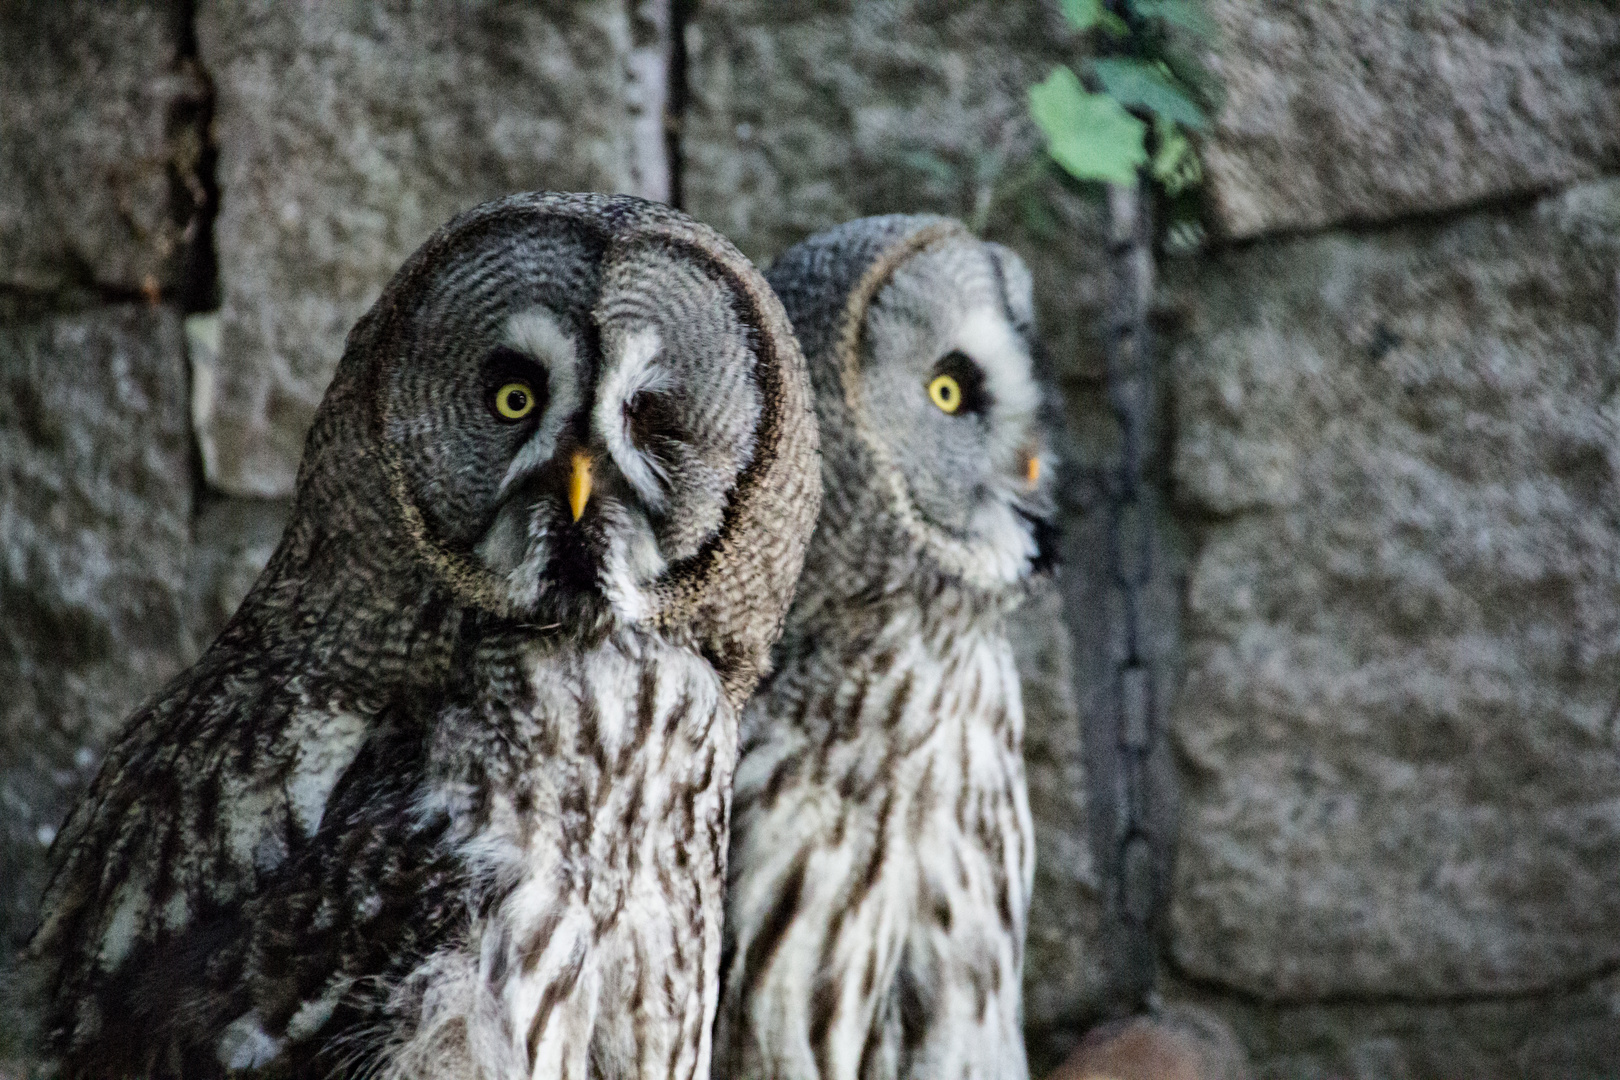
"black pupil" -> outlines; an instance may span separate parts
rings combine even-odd
[[[509,411],[514,412],[519,412],[523,410],[527,403],[527,393],[523,390],[514,388],[508,392],[506,403]]]

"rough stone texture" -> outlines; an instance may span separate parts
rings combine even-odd
[[[193,120],[206,88],[181,55],[181,3],[151,0],[113,5],[88,0],[0,0],[0,286],[35,291],[82,287],[151,292],[174,285],[205,200],[197,172],[203,145]]]
[[[1077,47],[1056,7],[1033,0],[900,0],[888,3],[786,4],[771,0],[712,0],[699,6],[688,26],[690,99],[682,122],[683,193],[687,211],[722,231],[761,264],[816,230],[867,214],[929,211],[956,215],[1017,249],[1031,265],[1048,343],[1064,374],[1098,364],[1097,314],[1102,304],[1101,208],[1043,177],[1044,153],[1027,114],[1026,91]]]
[[[1278,1006],[1263,1006],[1226,999],[1204,1000],[1230,1023],[1258,1065],[1255,1080],[1611,1080],[1620,1074],[1620,980],[1612,976],[1588,985],[1525,999]]]
[[[306,428],[342,350],[345,335],[407,255],[450,216],[488,198],[527,188],[645,192],[635,164],[634,112],[646,104],[645,86],[632,89],[627,63],[636,44],[630,11],[624,0],[391,3],[372,5],[291,5],[262,0],[203,0],[197,13],[201,55],[217,86],[216,129],[222,202],[216,233],[223,299],[219,360],[197,387],[200,442],[209,483],[229,493],[274,498],[289,495]]]
[[[1025,973],[1025,1021],[1030,1028],[1043,1029],[1074,1021],[1076,1012],[1091,1013],[1104,995],[1108,974],[1096,944],[1101,933],[1101,886],[1088,842],[1087,790],[1079,708],[1073,678],[1072,644],[1062,620],[1061,596],[1049,580],[1038,585],[1028,602],[1014,617],[1011,628],[1027,717],[1025,764],[1036,831],[1037,863]]]
[[[0,948],[0,982],[12,952],[30,930],[42,878],[43,856],[71,800],[94,772],[103,743],[131,710],[183,667],[195,654],[185,615],[187,552],[194,481],[185,399],[186,380],[180,319],[168,308],[124,306],[0,326],[0,688]],[[0,1032],[16,1030],[6,1017],[0,1000]]]
[[[1189,310],[1174,355],[1178,427],[1174,473],[1187,513],[1205,519],[1186,595],[1187,679],[1174,723],[1185,786],[1172,948],[1176,964],[1200,980],[1279,1000],[1349,995],[1439,996],[1530,991],[1567,984],[1620,963],[1620,386],[1620,182],[1579,187],[1522,212],[1362,236],[1332,235],[1235,251],[1204,264],[1183,294]]]
[[[1360,0],[1209,0],[1207,8],[1219,30],[1208,67],[1224,90],[1223,106],[1203,151],[1217,227],[1242,238],[1274,230],[1304,230],[1346,220],[1380,220],[1558,187],[1620,166],[1620,7],[1607,0],[1430,0],[1420,3],[1370,3]]]
[[[204,647],[217,635],[241,603],[274,552],[291,513],[291,500],[226,499],[211,499],[200,508],[193,525],[193,542],[188,573],[188,625],[195,642]]]

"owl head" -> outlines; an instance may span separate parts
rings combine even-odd
[[[408,589],[420,578],[455,604],[545,632],[596,633],[633,625],[690,640],[731,677],[747,682],[780,624],[819,497],[814,420],[802,358],[776,299],[752,265],[718,234],[667,208],[627,197],[528,194],[483,205],[451,221],[412,256],[354,331],[307,442],[285,558],[335,551]]]
[[[810,364],[823,442],[825,506],[812,549],[820,586],[857,593],[898,588],[922,570],[977,590],[1000,593],[1027,575],[1039,560],[1037,537],[1049,514],[1049,481],[1039,420],[1040,393],[1033,369],[1032,285],[1026,266],[1010,249],[977,239],[957,222],[940,217],[895,215],[856,220],[817,235],[784,253],[766,275],[787,308]]]

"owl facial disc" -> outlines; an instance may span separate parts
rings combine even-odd
[[[488,275],[456,274],[436,283],[408,315],[411,353],[388,370],[385,433],[398,451],[409,514],[420,516],[426,548],[451,579],[487,598],[486,604],[537,623],[644,620],[656,604],[652,592],[664,573],[718,540],[739,478],[752,461],[763,405],[756,348],[734,281],[717,267],[658,237],[593,237],[566,220],[538,219],[520,235],[470,236],[469,262]]]
[[[688,557],[718,528],[730,486],[752,455],[751,428],[760,411],[757,390],[746,374],[751,366],[744,336],[731,338],[731,359],[741,364],[743,378],[726,380],[716,364],[727,363],[725,352],[681,356],[685,337],[662,330],[658,312],[645,295],[607,294],[608,313],[594,328],[598,352],[584,351],[550,311],[534,307],[511,318],[504,348],[530,347],[527,357],[553,381],[572,389],[547,399],[545,409],[513,418],[531,433],[506,470],[493,522],[474,548],[477,558],[501,579],[512,601],[526,608],[541,605],[547,594],[579,600],[599,595],[621,618],[638,622],[648,611],[645,589],[675,561]],[[695,376],[706,386],[719,381],[725,407],[717,416],[691,407]],[[510,384],[505,373],[487,379],[497,396],[496,413],[505,417],[499,396]],[[727,304],[714,296],[722,320]]]
[[[1050,513],[1041,480],[1042,437],[1036,415],[1040,404],[1027,328],[1028,274],[1016,256],[955,229],[911,251],[893,266],[865,310],[851,393],[852,412],[880,462],[891,493],[891,506],[934,557],[965,578],[986,586],[1017,581],[1040,555],[1034,529]]]

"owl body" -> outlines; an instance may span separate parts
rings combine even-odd
[[[708,1070],[719,958],[726,824],[740,709],[778,632],[818,497],[814,427],[802,362],[774,296],[746,260],[715,234],[664,208],[620,197],[526,195],[483,206],[446,225],[407,264],[355,331],[308,440],[289,530],[242,608],[196,666],[132,719],[56,842],[55,870],[33,945],[48,1008],[44,1038],[63,1076],[693,1077]]]
[[[735,789],[726,933],[728,958],[717,1030],[717,1076],[786,1078],[1021,1077],[1027,1075],[1020,1023],[1019,983],[1035,852],[1022,763],[1023,706],[1004,623],[1039,555],[1034,532],[1045,511],[1029,347],[1028,277],[1013,254],[975,240],[956,224],[937,218],[891,217],[852,222],[792,249],[769,272],[808,354],[821,423],[825,501],[773,670],[746,709]]]
[[[712,668],[683,647],[619,634],[582,653],[530,647],[515,650],[506,674],[517,691],[449,707],[437,726],[413,809],[427,828],[442,828],[434,846],[474,895],[458,906],[468,920],[466,928],[401,974],[384,1011],[406,1017],[410,1038],[389,1052],[392,1068],[408,1076],[462,1075],[460,1063],[470,1050],[482,1076],[693,1076],[714,1010],[729,791],[736,750],[734,713]]]
[[[318,769],[293,775],[292,817],[319,801],[340,819],[301,838],[305,852],[250,903],[246,971],[283,973],[260,984],[256,1006],[225,1023],[214,1056],[232,1068],[319,1066],[318,1047],[296,1045],[304,1030],[318,1031],[340,1010],[393,1033],[371,1052],[389,1076],[689,1076],[713,1016],[729,788],[735,755],[735,716],[713,669],[682,647],[620,632],[583,651],[540,646],[503,635],[483,641],[477,666],[459,681],[482,692],[442,703],[424,724],[400,714],[370,726],[370,739],[347,760],[341,740],[328,738]],[[323,778],[353,777],[335,798],[316,796]],[[368,955],[391,943],[405,960]]]
[[[757,1028],[774,1031],[772,1076],[1009,1076],[1022,1060],[1018,984],[1033,861],[1033,841],[1021,759],[1022,713],[1016,673],[996,607],[948,590],[930,597],[925,609],[910,595],[882,611],[863,611],[816,635],[815,655],[790,662],[772,679],[769,700],[794,718],[792,730],[764,734],[776,717],[751,712],[744,724],[748,752],[736,781],[736,865],[730,911],[746,938],[744,970],[731,972],[750,987]]]

